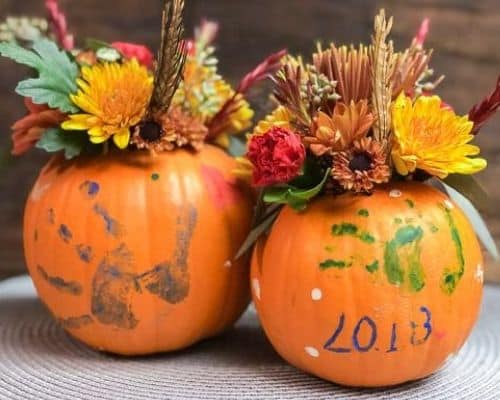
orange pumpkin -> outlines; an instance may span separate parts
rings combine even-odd
[[[261,241],[254,251],[251,274],[254,301],[265,332],[277,351],[290,363],[307,372],[343,385],[367,387],[393,385],[425,377],[432,373],[461,348],[476,321],[481,300],[483,277],[483,262],[479,244],[467,218],[445,195],[433,188],[420,183],[398,183],[377,189],[372,196],[343,195],[318,198],[301,214],[286,207],[280,214],[266,241]]]
[[[181,349],[202,339],[216,335],[232,325],[246,307],[250,298],[248,287],[248,260],[233,261],[234,256],[250,229],[252,209],[251,195],[229,175],[235,166],[234,160],[217,147],[207,146],[197,154],[182,149],[153,156],[141,151],[111,154],[68,161],[58,157],[51,160],[41,173],[27,201],[24,229],[25,254],[29,270],[41,299],[70,334],[96,349],[127,355],[138,355]]]

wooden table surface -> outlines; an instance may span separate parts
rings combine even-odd
[[[349,43],[369,40],[373,17],[379,7],[385,7],[388,13],[395,16],[393,35],[397,48],[409,43],[422,18],[429,16],[432,22],[428,45],[436,50],[432,65],[438,74],[444,73],[447,77],[440,89],[441,96],[462,114],[491,89],[500,71],[500,55],[498,44],[500,37],[500,0],[392,0],[380,1],[358,0],[186,0],[186,21],[189,31],[203,16],[220,21],[221,29],[218,43],[221,72],[234,83],[252,66],[270,52],[286,47],[292,52],[310,54],[316,39],[322,38],[325,42]],[[35,151],[20,159],[13,160],[7,157],[10,145],[9,126],[24,113],[21,99],[13,94],[14,85],[25,75],[25,71],[4,60],[0,60],[0,142],[3,160],[7,159],[8,167],[0,172],[0,277],[24,271],[21,234],[23,203],[39,169],[47,159],[46,154]],[[78,38],[95,37],[109,41],[118,40],[142,42],[156,49],[159,37],[158,31],[161,5],[160,0],[91,0],[79,1],[61,0],[61,4],[67,11],[70,25]],[[493,197],[495,205],[500,204],[500,143],[500,118],[496,117],[483,131],[477,140],[489,162],[489,169],[477,176]],[[0,16],[43,13],[43,0],[0,0]],[[496,238],[500,239],[500,213],[498,205],[484,214]],[[269,105],[266,88],[253,92],[254,104],[261,115]]]

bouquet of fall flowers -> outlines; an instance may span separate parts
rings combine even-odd
[[[19,82],[15,92],[24,97],[29,114],[13,125],[13,155],[20,155],[34,146],[50,152],[64,151],[66,158],[70,159],[84,152],[106,151],[110,144],[119,149],[147,149],[155,152],[170,151],[176,148],[186,147],[198,150],[208,141],[229,149],[232,135],[243,132],[250,127],[253,113],[244,96],[251,87],[277,69],[283,52],[273,55],[245,78],[235,91],[217,72],[217,61],[212,44],[219,28],[215,22],[204,21],[191,40],[182,40],[183,30],[180,6],[168,8],[162,38],[162,45],[157,60],[146,46],[123,42],[106,43],[96,39],[87,39],[83,47],[75,47],[74,38],[68,31],[65,15],[60,11],[56,0],[45,0],[49,19],[9,17],[2,26],[0,41],[0,54],[33,69],[39,76]]]

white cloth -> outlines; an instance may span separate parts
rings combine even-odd
[[[461,352],[440,371],[425,380],[385,390],[360,390],[343,388],[307,375],[286,364],[273,350],[261,331],[253,308],[249,309],[234,329],[221,337],[207,341],[181,352],[150,357],[128,359],[94,352],[66,335],[51,318],[38,301],[28,276],[0,283],[0,400],[93,399],[117,400],[148,399],[325,399],[468,399],[500,399],[500,287],[486,286],[482,316],[471,337]]]

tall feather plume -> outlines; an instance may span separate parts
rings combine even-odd
[[[383,8],[375,18],[374,29],[374,34],[372,37],[372,45],[370,57],[372,68],[372,105],[376,118],[373,128],[374,132],[374,137],[383,147],[386,153],[389,154],[390,150],[391,115],[392,85],[391,75],[394,70],[395,57],[392,42],[386,40],[391,30],[393,21],[392,16],[387,22]]]
[[[149,114],[153,115],[166,112],[170,106],[173,97],[182,78],[183,70],[186,58],[186,44],[183,40],[184,29],[182,15],[184,4],[184,0],[165,0],[162,21],[162,29],[160,50],[157,57],[157,63],[155,73],[154,88],[149,108]]]

